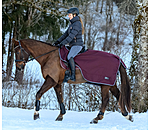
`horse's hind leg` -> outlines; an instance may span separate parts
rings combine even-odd
[[[116,97],[117,101],[119,101],[120,93],[119,89],[117,88],[116,83],[114,86],[110,87],[110,90],[112,94]],[[127,112],[124,106],[122,109],[121,107],[122,114],[125,115],[126,115]]]
[[[43,94],[47,91],[52,87],[56,85],[56,82],[49,76],[47,76],[44,83],[38,92],[37,91],[36,98],[35,109],[34,116],[34,120],[38,119],[39,117],[40,103],[40,101],[39,101]]]
[[[116,97],[117,101],[119,101],[120,93],[119,89],[117,88],[116,83],[115,85],[110,87],[110,90],[112,94]]]
[[[116,83],[114,86],[110,87],[110,90],[112,94],[116,97],[117,101],[119,101],[120,93],[119,89],[117,88]],[[122,114],[123,115],[125,116],[128,112],[126,111],[125,106],[125,105],[123,105],[124,107],[121,108]]]
[[[110,86],[101,86],[101,92],[102,100],[102,104],[99,112],[96,118],[95,118],[89,123],[98,123],[98,120],[102,120],[103,118],[106,107],[109,101],[109,92]]]
[[[62,121],[63,120],[63,116],[66,112],[65,107],[63,103],[63,99],[62,92],[61,84],[57,84],[54,88],[54,89],[56,93],[57,97],[60,107],[60,113],[58,117],[57,116],[56,121]]]
[[[116,83],[114,86],[110,87],[110,90],[112,94],[116,97],[117,101],[119,101],[120,95],[120,93],[119,88],[118,90]],[[123,116],[127,119],[131,121],[133,121],[133,119],[131,115],[128,115],[128,113],[125,107],[125,103],[124,105],[121,106],[123,107],[120,106],[121,111]]]

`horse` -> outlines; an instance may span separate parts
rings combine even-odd
[[[30,39],[22,39],[18,41],[14,39],[12,39],[14,46],[16,61],[15,59],[16,65],[16,69],[20,70],[21,72],[24,68],[26,63],[34,59],[41,65],[41,70],[43,77],[45,80],[43,84],[39,90],[36,94],[36,98],[34,110],[34,117],[33,115],[34,120],[39,119],[40,101],[41,98],[43,94],[53,87],[56,93],[58,102],[60,106],[60,112],[57,118],[56,117],[56,121],[62,121],[64,116],[66,112],[65,107],[63,101],[62,90],[61,85],[63,82],[65,75],[65,69],[61,67],[60,63],[59,48],[48,43],[36,40]],[[121,84],[121,90],[118,89],[116,84],[116,82],[114,86],[112,86],[100,84],[101,90],[102,102],[99,113],[97,115],[90,123],[98,123],[98,121],[103,119],[104,117],[104,113],[107,105],[109,101],[109,91],[115,96],[117,100],[121,110],[122,115],[127,119],[131,121],[133,121],[132,115],[129,115],[129,114],[131,110],[131,89],[129,84],[129,80],[125,69],[120,63],[119,72],[120,70]],[[68,80],[68,83],[75,84],[85,83],[87,82],[83,77],[79,69],[77,69],[76,72],[76,81],[74,81]],[[33,58],[29,60],[29,59],[30,54]]]

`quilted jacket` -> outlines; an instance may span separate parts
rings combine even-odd
[[[70,20],[70,24],[71,23],[66,31],[58,40],[62,45],[64,45],[68,43],[69,43],[70,48],[71,47],[75,45],[77,46],[81,46],[83,45],[82,34],[82,26],[80,20],[78,16],[76,16]]]

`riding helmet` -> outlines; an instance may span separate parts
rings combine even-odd
[[[70,13],[79,15],[79,9],[77,7],[74,7],[70,8],[67,12],[68,15]]]

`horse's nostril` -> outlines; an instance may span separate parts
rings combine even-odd
[[[22,63],[21,68],[22,69],[24,69],[24,65]]]
[[[16,67],[17,70],[21,71],[21,68],[20,67]]]

